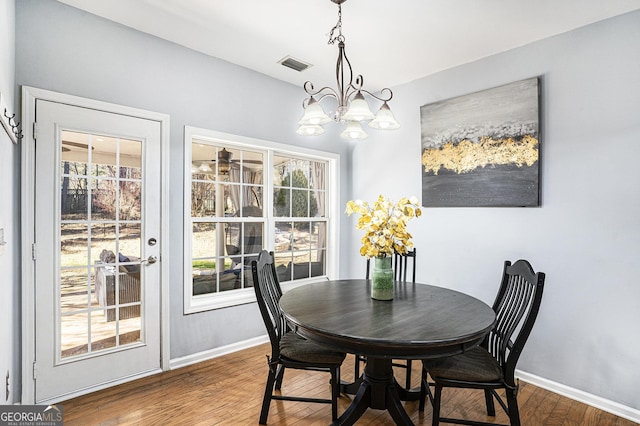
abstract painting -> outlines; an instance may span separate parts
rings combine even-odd
[[[426,207],[527,207],[540,205],[539,188],[539,80],[535,77],[483,91],[421,106],[422,182],[422,205]]]

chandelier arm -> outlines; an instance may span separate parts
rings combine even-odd
[[[345,91],[345,100],[350,101],[355,94],[360,91],[364,91],[366,93],[370,93],[362,88],[363,86],[363,80],[364,80],[362,75],[357,75],[355,79],[350,82]]]
[[[331,91],[328,93],[324,93],[320,95],[317,99],[318,102],[321,102],[324,98],[329,97],[333,98],[337,100],[338,98],[334,90],[330,88],[327,88]]]
[[[391,100],[393,96],[393,92],[388,88],[384,88],[380,91],[379,95],[376,95],[367,90],[363,89],[357,89],[366,94],[382,102],[387,102]],[[385,91],[389,95],[387,96],[384,95]]]
[[[345,91],[345,101],[350,101],[357,92],[361,90],[361,86],[356,87],[354,84],[350,84]]]
[[[356,76],[356,77],[350,85],[353,89],[357,91],[362,90],[362,88],[364,85],[364,77],[360,74]]]
[[[339,99],[338,93],[332,88],[328,86],[323,87],[317,90],[315,90],[313,85],[311,81],[306,81],[303,87],[305,91],[310,97],[314,96],[321,95],[317,100],[319,102],[324,98],[328,96],[333,97]],[[328,91],[330,93],[324,93]],[[310,98],[307,98],[306,101]]]

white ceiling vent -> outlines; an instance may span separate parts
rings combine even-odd
[[[287,56],[277,62],[284,66],[292,69],[299,72],[303,71],[312,66],[311,64],[301,61],[290,56]]]

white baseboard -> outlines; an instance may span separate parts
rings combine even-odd
[[[169,365],[170,370],[176,369],[215,358],[265,343],[269,342],[268,336],[265,333],[265,335],[217,348],[170,360]]]
[[[615,415],[640,424],[640,410],[632,408],[616,402],[555,382],[517,369],[515,375],[522,380],[529,383],[569,398],[597,408]]]

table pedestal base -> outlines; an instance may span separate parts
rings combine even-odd
[[[396,381],[393,372],[391,359],[367,357],[367,362],[360,386],[353,401],[344,413],[335,421],[332,425],[353,425],[364,413],[369,408],[387,410],[397,425],[415,425],[402,406],[401,400],[414,400],[419,398],[419,392],[410,392],[401,388]]]

